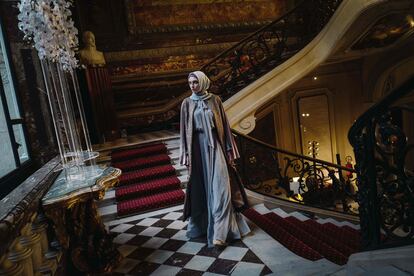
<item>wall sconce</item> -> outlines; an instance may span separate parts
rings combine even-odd
[[[411,28],[414,28],[414,20],[413,16],[409,15],[408,14],[406,18]]]
[[[314,158],[320,154],[318,154],[319,148],[319,142],[315,141],[308,141],[308,146],[309,144],[308,151],[308,155],[313,157]]]

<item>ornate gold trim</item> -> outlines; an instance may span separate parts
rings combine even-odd
[[[69,255],[74,265],[80,272],[91,273],[95,273],[108,272],[120,262],[121,256],[112,243],[112,236],[108,234],[98,214],[95,200],[103,198],[106,190],[113,187],[119,183],[118,177],[121,175],[121,170],[116,168],[111,168],[112,172],[98,178],[93,186],[76,191],[55,199],[43,202],[45,215],[51,219],[56,233],[57,238],[62,247],[70,250]]]

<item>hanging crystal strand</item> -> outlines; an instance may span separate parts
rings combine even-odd
[[[93,151],[87,127],[78,81],[74,71],[78,64],[74,51],[78,46],[77,30],[71,18],[70,8],[73,4],[71,0],[47,1],[20,0],[18,17],[20,30],[25,34],[25,38],[31,41],[38,52],[46,88],[62,166],[64,171],[61,177],[67,185],[83,185],[90,180],[96,179],[105,170],[96,165],[95,159],[99,154]],[[86,165],[85,160],[91,160]]]
[[[41,67],[43,72],[43,76],[48,96],[49,104],[51,111],[52,115],[52,119],[57,140],[58,147],[62,162],[62,167],[66,167],[66,159],[64,156],[65,150],[63,134],[60,130],[60,125],[58,121],[60,116],[58,114],[58,108],[56,104],[56,100],[51,81],[51,75],[49,70],[48,61],[42,58],[41,62]]]
[[[62,68],[61,64],[58,63],[56,67],[58,73],[59,81],[61,88],[63,101],[65,109],[65,114],[68,120],[69,131],[71,142],[70,144],[74,146],[71,149],[70,155],[74,157],[74,166],[80,166],[84,164],[83,159],[80,155],[82,151],[81,144],[79,140],[79,135],[76,124],[76,121],[70,90],[67,84],[65,73]]]
[[[73,151],[74,146],[72,137],[68,137],[73,133],[70,132],[69,119],[67,115],[63,101],[63,95],[62,90],[60,86],[59,79],[57,71],[56,64],[48,60],[48,66],[51,77],[52,84],[53,90],[52,88],[53,95],[56,100],[58,115],[57,120],[61,120],[63,129],[59,128],[58,130],[63,137],[62,143],[64,151],[64,156],[65,161],[64,168],[68,168],[73,166],[73,161],[69,152]]]
[[[83,102],[80,93],[79,85],[77,77],[73,70],[70,71],[70,72],[72,79],[74,89],[77,103],[79,110],[81,121],[83,132],[83,133],[85,137],[86,148],[89,153],[92,153],[93,151],[88,130],[83,107]]]

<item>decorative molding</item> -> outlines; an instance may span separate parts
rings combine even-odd
[[[161,58],[165,57],[174,56],[190,55],[196,53],[217,53],[225,50],[229,48],[236,43],[222,43],[201,45],[181,46],[165,48],[150,49],[130,51],[104,52],[106,63],[128,61],[140,59],[157,58]]]
[[[286,148],[282,146],[281,147],[283,140],[281,134],[283,130],[281,123],[281,113],[280,115],[281,103],[276,100],[269,105],[259,111],[255,114],[256,120],[257,121],[258,121],[264,117],[271,113],[273,114],[273,118],[275,134],[275,143],[276,147],[281,148]],[[279,160],[280,162],[283,160]]]
[[[253,131],[256,125],[256,117],[253,115],[255,114],[251,114],[242,120],[241,120],[238,125],[235,129],[241,133],[246,135],[252,131]]]
[[[299,118],[300,114],[298,113],[299,109],[297,102],[300,98],[310,97],[314,96],[323,95],[327,96],[328,102],[329,126],[330,133],[331,147],[331,156],[332,160],[327,160],[325,161],[335,162],[335,156],[338,151],[337,146],[336,135],[334,104],[333,98],[335,94],[327,88],[317,88],[315,89],[306,89],[298,90],[294,91],[292,96],[290,99],[292,114],[292,119],[294,130],[295,144],[296,148],[296,152],[301,153],[305,155],[302,151],[302,147],[300,133]]]
[[[409,13],[413,14],[414,10],[413,11],[414,6],[409,7],[412,1],[408,0],[401,0],[397,1],[384,1],[384,9],[379,9],[367,10],[358,20],[353,23],[341,41],[339,41],[333,55],[328,58],[332,62],[339,62],[347,60],[351,60],[360,58],[364,56],[371,55],[382,52],[399,45],[410,39],[410,33],[412,34],[412,31],[401,37],[394,42],[387,46],[383,45],[383,47],[375,48],[352,49],[353,45],[365,37],[375,24],[383,18],[392,14],[403,14],[408,15]]]
[[[399,41],[404,37],[407,37],[414,32],[414,27],[410,24],[414,24],[414,20],[412,16],[408,16],[406,10],[398,12],[392,12],[384,15],[375,21],[349,48],[349,50],[365,50],[373,48],[381,48],[388,47],[394,44]]]
[[[412,57],[407,57],[403,59],[399,59],[398,61],[393,60],[392,64],[386,64],[390,65],[386,69],[381,71],[375,78],[371,78],[370,81],[371,86],[367,87],[372,91],[369,91],[373,102],[377,102],[380,99],[386,95],[394,88],[399,86],[403,82],[403,78],[407,78],[411,76],[408,74],[404,75],[399,71],[397,75],[395,71],[404,66],[407,68],[412,68],[414,65],[414,57],[410,56]],[[406,70],[407,74],[411,70]]]
[[[240,28],[253,27],[259,28],[268,24],[272,22],[272,20],[263,20],[259,21],[248,21],[238,22],[216,23],[193,24],[189,25],[173,25],[154,27],[137,27],[134,26],[133,34],[154,34],[159,33],[182,32],[207,31],[218,30],[239,30]]]
[[[201,58],[194,55],[189,55],[187,56],[171,56],[167,59],[159,62],[160,63],[151,63],[149,62],[144,64],[112,66],[111,71],[112,78],[122,76],[129,75],[134,76],[151,75],[154,73],[170,73],[172,72],[177,73],[197,70],[203,65],[209,61],[209,58]]]

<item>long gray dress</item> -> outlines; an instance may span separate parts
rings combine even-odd
[[[192,238],[206,234],[209,247],[213,246],[213,240],[218,240],[225,241],[228,239],[238,239],[250,232],[249,227],[241,214],[234,212],[231,200],[230,181],[225,156],[218,140],[214,125],[213,113],[202,100],[197,100],[197,105],[194,111],[193,117],[194,123],[193,148],[191,180],[192,185],[191,198],[191,215],[187,229],[187,237]],[[227,148],[232,145],[226,145]]]

